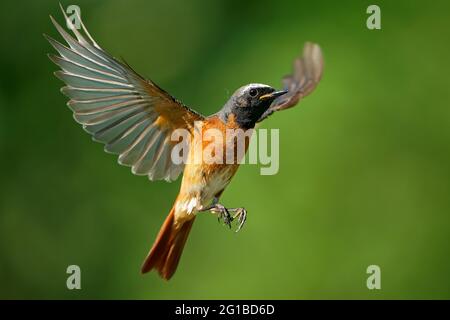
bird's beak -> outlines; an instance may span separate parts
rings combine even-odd
[[[271,93],[263,95],[259,98],[260,101],[269,99],[273,100],[278,97],[287,93],[289,91],[287,90],[282,90],[280,91],[275,91]]]

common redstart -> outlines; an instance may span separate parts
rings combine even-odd
[[[224,157],[236,148],[236,143],[229,144],[219,141],[224,149],[222,162],[210,163],[194,161],[199,158],[205,142],[192,140],[182,163],[174,162],[171,155],[178,142],[171,139],[173,131],[182,129],[194,137],[197,121],[202,123],[201,130],[215,129],[224,134],[229,129],[251,130],[275,111],[286,109],[296,105],[299,100],[313,91],[321,78],[323,67],[322,52],[317,44],[305,43],[303,55],[295,60],[293,73],[283,79],[284,89],[279,91],[267,85],[259,84],[249,84],[238,89],[218,112],[210,116],[204,116],[187,107],[151,81],[143,78],[126,63],[116,59],[101,48],[93,39],[79,17],[80,29],[76,28],[62,10],[65,18],[76,39],[71,36],[51,17],[53,24],[69,46],[64,45],[47,36],[48,40],[60,56],[49,54],[49,58],[63,70],[55,71],[56,76],[67,84],[60,90],[71,99],[67,104],[73,112],[75,120],[97,141],[105,144],[105,151],[119,155],[118,163],[130,167],[135,175],[147,175],[150,180],[162,180],[173,181],[183,172],[180,191],[141,269],[143,274],[155,268],[163,279],[169,280],[176,270],[183,248],[198,212],[209,211],[215,213],[230,227],[232,221],[237,220],[239,231],[246,220],[247,213],[244,208],[227,208],[218,202],[220,197],[239,167],[237,152],[231,162]],[[200,148],[193,147],[195,143],[200,143]],[[245,144],[245,152],[248,146],[247,140]]]

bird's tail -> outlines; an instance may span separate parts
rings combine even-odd
[[[195,219],[195,215],[192,219],[180,224],[175,224],[175,206],[174,206],[165,220],[153,245],[141,268],[141,273],[147,273],[153,269],[157,270],[160,276],[166,280],[169,280],[175,272],[190,230]]]

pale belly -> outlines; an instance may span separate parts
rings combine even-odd
[[[238,166],[233,164],[229,165],[223,165],[219,166],[215,165],[199,165],[187,164],[183,176],[180,192],[175,204],[175,218],[180,221],[193,218],[196,213],[209,205],[216,195],[222,191],[227,186],[237,170]]]
[[[203,157],[198,158],[205,160],[205,150],[209,150],[210,143],[206,143],[201,139],[193,139],[193,145],[189,149],[188,159],[183,173],[183,177],[179,195],[175,203],[175,215],[176,221],[182,222],[193,218],[197,212],[202,210],[210,205],[212,200],[225,189],[236,172],[239,166],[239,162],[237,158],[236,145],[232,145],[234,152],[234,161],[228,165],[226,160],[227,150],[222,151],[223,158],[220,165],[213,161],[209,165],[207,161],[200,162],[196,159],[201,151]],[[211,126],[224,132],[226,128],[220,128],[225,125],[219,121]],[[219,148],[228,147],[227,141],[224,141]],[[248,144],[245,144],[245,152],[246,152]],[[206,151],[206,155],[210,154]]]

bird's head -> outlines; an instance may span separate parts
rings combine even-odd
[[[261,84],[250,84],[242,87],[235,91],[223,108],[220,113],[223,118],[224,118],[225,122],[232,113],[236,122],[239,126],[245,129],[253,128],[257,121],[270,106],[276,98],[288,92],[286,91],[277,91],[273,88],[267,85]]]

